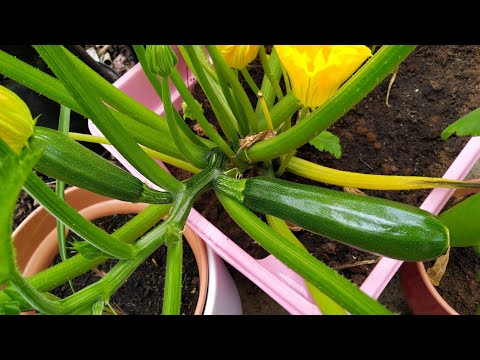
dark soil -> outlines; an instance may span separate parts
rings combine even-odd
[[[122,314],[139,315],[158,315],[162,313],[164,283],[165,279],[166,247],[162,246],[140,265],[128,279],[123,286],[118,289],[110,299],[110,304]],[[199,275],[196,260],[187,242],[184,238],[183,247],[184,252],[183,265],[183,281],[181,314],[193,315],[198,300],[199,286]],[[117,260],[110,259],[97,267],[96,271],[90,271],[74,279],[73,284],[76,291],[98,281],[102,272],[107,272],[115,266]],[[116,215],[95,219],[93,223],[110,234],[125,224],[135,216],[135,214],[128,214],[124,215]],[[62,298],[72,294],[69,284],[67,283],[55,288],[51,293]],[[77,234],[69,234],[67,241],[72,241],[72,235],[78,240],[80,240]],[[60,260],[58,255],[53,263],[57,264]]]
[[[12,230],[15,230],[23,221],[26,217],[38,207],[38,204],[35,204],[34,199],[27,194],[24,190],[22,190],[16,204],[14,215],[13,224]]]
[[[466,248],[452,248],[450,252],[449,261],[447,266],[447,270],[438,287],[436,288],[440,295],[459,313],[463,315],[471,315],[480,314],[480,284],[479,280],[480,272],[480,254],[471,246]],[[432,261],[425,264],[426,269],[432,266],[434,262]]]
[[[333,168],[355,172],[387,175],[442,176],[467,141],[467,138],[451,138],[446,141],[440,139],[441,131],[460,117],[480,106],[480,46],[419,46],[399,67],[396,79],[391,89],[388,108],[385,103],[390,76],[384,80],[378,87],[334,125],[329,130],[341,138],[342,156],[339,160],[327,153],[320,152],[308,144],[298,149],[296,156]],[[255,258],[263,258],[267,253],[241,230],[221,207],[211,192],[201,197],[194,206],[197,210],[246,251]],[[350,265],[378,257],[300,230],[296,235],[313,255],[333,267]],[[367,195],[387,198],[416,206],[420,206],[430,190],[406,191],[366,191]],[[376,264],[349,267],[339,272],[357,284],[361,284]],[[404,303],[398,296],[398,291],[390,293],[388,287],[380,300],[394,311],[402,313],[408,312]],[[194,94],[205,110],[205,115],[215,123],[214,115],[198,84]],[[283,178],[294,181],[342,190],[341,188],[311,181],[286,173]],[[254,63],[252,75],[255,79],[258,63]],[[394,279],[391,286],[398,290],[398,279]]]
[[[13,222],[12,231],[16,229],[30,213],[32,213],[39,205],[28,193],[22,190],[17,200],[15,209],[14,214]],[[53,189],[55,188],[55,184],[54,179],[37,172],[37,173],[44,182]],[[64,186],[67,190],[68,185]]]

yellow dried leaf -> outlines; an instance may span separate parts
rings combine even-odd
[[[301,231],[304,229],[302,228],[301,227],[294,224],[290,223],[286,221],[286,223],[288,227],[290,230],[296,232]]]
[[[256,134],[249,135],[244,138],[240,140],[240,148],[239,150],[248,148],[255,144],[256,143],[261,141],[270,139],[276,136],[276,131],[272,130],[266,130]]]
[[[427,274],[431,283],[435,286],[439,286],[439,284],[441,280],[445,273],[449,258],[450,247],[449,247],[446,253],[438,258],[436,260],[433,266],[427,270]]]
[[[345,192],[358,195],[367,196],[369,196],[366,194],[362,191],[357,188],[351,187],[343,187],[344,192]]]

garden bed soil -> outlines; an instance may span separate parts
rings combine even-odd
[[[453,137],[443,142],[440,137],[441,131],[457,119],[480,106],[480,46],[419,46],[399,67],[395,81],[391,88],[388,107],[385,102],[390,77],[384,80],[380,85],[328,130],[340,137],[342,156],[339,160],[327,153],[318,151],[308,144],[299,148],[296,156],[320,164],[337,169],[370,174],[441,177],[469,139]],[[333,267],[342,268],[339,272],[360,286],[376,264],[354,266],[361,261],[379,259],[376,256],[301,230],[295,233],[312,255]],[[195,207],[198,211],[253,257],[262,258],[269,254],[239,228],[223,209],[212,192],[207,192],[196,202]],[[367,195],[381,197],[417,206],[423,202],[431,190],[403,191],[365,191]],[[399,294],[398,276],[396,276],[380,298],[381,302],[397,313],[409,313],[408,309]],[[194,91],[195,97],[202,105],[208,119],[216,124],[212,109],[198,84]],[[304,179],[286,172],[282,177],[289,180],[342,190],[342,188]],[[261,81],[258,61],[252,64],[252,76],[259,86]],[[178,177],[185,178],[190,175],[170,167]],[[251,99],[255,96],[244,84]],[[233,275],[236,280],[242,280],[242,276]]]
[[[145,261],[139,266],[127,280],[114,294],[110,300],[110,304],[119,314],[132,315],[158,315],[162,314],[164,284],[165,280],[166,246],[161,246]],[[183,248],[182,299],[181,314],[193,315],[198,301],[199,287],[199,277],[197,264],[192,251],[187,241],[183,238]],[[73,288],[77,291],[98,281],[103,273],[106,273],[114,267],[118,260],[109,259],[95,269],[79,276],[73,280]],[[93,223],[110,234],[125,224],[135,216],[135,214],[124,214],[104,217],[94,220]],[[65,283],[50,292],[62,299],[72,294],[69,284]],[[69,234],[66,241],[72,241],[72,235],[77,240],[82,240],[75,234]],[[59,263],[61,257],[57,256],[53,264]],[[68,256],[74,256],[73,252]]]

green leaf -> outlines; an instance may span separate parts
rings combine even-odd
[[[0,303],[0,315],[19,315],[21,311],[20,309],[20,305],[18,302],[14,301],[10,302]]]
[[[94,315],[101,315],[103,314],[105,302],[102,300],[100,300],[92,304],[91,309],[91,314]]]
[[[16,315],[20,314],[22,310],[31,309],[32,307],[22,297],[22,296],[12,289],[6,288],[4,291],[7,296],[8,296],[8,300],[6,299],[0,302],[0,315]]]
[[[449,126],[442,132],[441,137],[444,140],[448,139],[452,135],[456,132],[456,136],[476,136],[480,135],[480,108],[478,108],[459,119]]]
[[[478,220],[478,212],[480,209],[480,192],[462,201],[439,215],[439,217],[449,230],[450,236],[450,243],[452,247],[457,247],[480,246],[480,223]]]
[[[23,311],[27,309],[31,309],[32,308],[28,302],[15,290],[11,288],[7,288],[3,290],[6,295],[7,295],[9,299],[0,302],[0,306],[2,306],[5,304],[11,304],[16,303],[19,308],[19,311]]]
[[[69,244],[71,244],[71,248],[87,259],[89,260],[93,260],[101,256],[105,257],[109,257],[108,254],[107,254],[96,248],[87,242],[85,241],[79,241],[75,239]]]
[[[89,303],[76,309],[72,311],[71,315],[103,315],[104,303],[103,299],[92,303]]]
[[[340,158],[342,153],[341,149],[340,140],[337,136],[328,131],[323,131],[316,137],[309,141],[309,144],[321,151],[325,151],[333,155],[336,159]]]
[[[181,105],[182,106],[183,114],[183,119],[186,120],[187,118],[193,120],[197,120],[195,114],[187,104],[184,100]],[[195,101],[199,106],[201,110],[202,113],[204,113],[203,106],[199,102],[195,100]]]

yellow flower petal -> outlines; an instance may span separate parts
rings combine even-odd
[[[244,69],[247,65],[255,59],[259,50],[260,45],[217,45],[218,50],[219,50],[229,67],[240,70]]]
[[[367,58],[371,56],[371,52],[369,48],[363,45],[274,45],[277,53],[290,78],[293,92],[296,97],[303,105],[311,108],[315,108],[322,105],[331,98],[338,89],[363,63]]]
[[[0,136],[15,152],[19,153],[27,143],[29,138],[32,134],[34,124],[32,116],[29,109],[22,99],[18,97],[15,93],[0,85]]]

